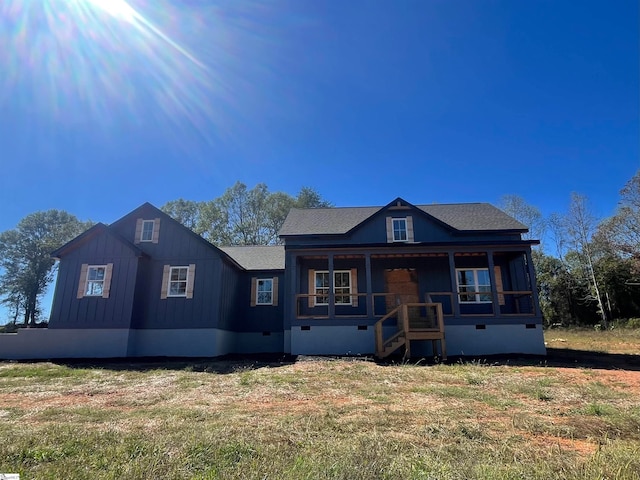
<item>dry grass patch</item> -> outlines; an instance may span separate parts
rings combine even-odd
[[[147,478],[366,479],[509,479],[588,478],[635,479],[640,471],[640,373],[636,371],[465,362],[446,365],[384,365],[369,361],[336,359],[319,359],[285,363],[220,362],[145,364],[58,365],[44,362],[32,364],[0,363],[0,472],[21,472],[25,478],[143,479]]]

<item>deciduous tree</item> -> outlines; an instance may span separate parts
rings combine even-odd
[[[35,324],[40,312],[40,298],[45,292],[48,285],[53,279],[55,262],[50,253],[76,236],[91,225],[81,222],[74,216],[66,212],[57,210],[49,210],[28,215],[20,221],[15,229],[0,233],[0,296],[4,304],[13,309],[14,320],[22,311],[25,324]]]

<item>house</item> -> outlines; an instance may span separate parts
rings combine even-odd
[[[60,260],[49,329],[21,330],[10,339],[0,337],[0,358],[187,356],[216,356],[232,353],[278,352],[295,354],[372,355],[383,357],[400,351],[416,356],[479,355],[506,353],[545,354],[541,320],[530,247],[537,242],[520,239],[526,227],[489,204],[412,205],[399,197],[384,207],[292,209],[280,231],[283,246],[215,247],[147,202],[111,225],[98,224],[53,253]]]

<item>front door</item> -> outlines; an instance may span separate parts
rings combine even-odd
[[[386,291],[389,295],[386,296],[386,304],[387,312],[395,308],[402,303],[417,303],[421,300],[419,298],[418,277],[416,269],[387,269],[385,272],[385,279]]]

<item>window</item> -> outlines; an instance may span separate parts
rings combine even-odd
[[[161,293],[161,299],[165,299],[171,297],[193,298],[195,271],[195,264],[191,264],[187,266],[176,266],[164,265]]]
[[[106,270],[106,266],[89,266],[87,272],[87,278],[85,292],[84,296],[102,296],[104,288],[104,283]]]
[[[140,218],[138,218],[136,224],[136,228],[134,238],[134,243],[149,242],[157,244],[159,239],[160,219],[161,218],[157,218],[149,220]]]
[[[153,220],[143,220],[142,225],[142,229],[140,241],[144,242],[150,242],[153,240],[154,222]]]
[[[406,218],[392,218],[393,237],[393,241],[407,241],[407,225]]]
[[[413,220],[412,216],[402,217],[392,217],[390,216],[386,218],[387,238],[387,243],[400,242],[414,242]]]
[[[351,271],[347,270],[345,271],[334,271],[334,290],[335,304],[352,305],[351,294]],[[315,271],[315,293],[316,295],[314,305],[329,305],[329,271]]]
[[[187,285],[188,271],[188,267],[171,267],[170,272],[168,291],[168,296],[172,297],[177,296],[186,296]]]
[[[273,296],[273,279],[259,279],[257,282],[257,305],[271,305]]]
[[[108,298],[110,293],[110,287],[113,267],[112,263],[104,265],[96,265],[82,264],[80,272],[80,276],[77,294],[78,299],[86,297],[95,297]]]
[[[481,269],[456,269],[459,299],[461,303],[489,303],[492,301],[490,280],[488,269],[485,268]]]
[[[252,278],[251,293],[251,306],[262,305],[270,305],[277,306],[278,302],[278,277],[268,278]]]

